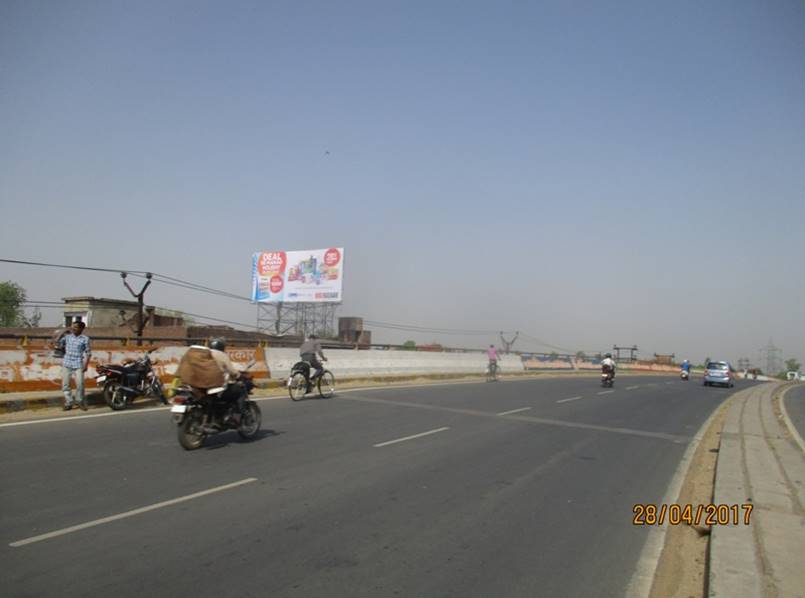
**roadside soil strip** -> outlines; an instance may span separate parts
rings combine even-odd
[[[93,527],[119,520],[191,500],[215,493],[227,490],[257,481],[257,478],[248,478],[236,482],[202,491],[181,497],[158,503],[111,516],[106,517],[70,527],[17,541],[10,543],[9,546],[16,548]]]
[[[661,526],[646,526],[648,536],[627,593],[627,598],[685,598],[704,597],[708,562],[709,529],[685,525],[674,526],[666,524]],[[736,393],[732,394],[706,420],[688,447],[672,480],[660,504],[703,505],[709,504],[713,498],[715,472],[721,434],[729,407]]]
[[[375,444],[374,443],[373,447],[378,448],[423,437],[426,436],[445,431],[451,429],[448,427],[443,427],[436,429],[432,430],[418,434],[405,437],[381,443]]]

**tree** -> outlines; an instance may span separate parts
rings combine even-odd
[[[559,357],[558,353],[554,352],[552,352],[549,356],[552,361],[554,361],[558,360]]]
[[[412,340],[406,340],[402,345],[402,347],[406,350],[415,350],[416,348],[416,342]]]
[[[786,372],[791,371],[795,372],[799,372],[802,366],[795,358],[791,358],[785,361],[786,368]]]
[[[587,357],[584,351],[578,351],[575,355],[576,360],[579,361],[585,361]]]
[[[42,314],[38,307],[34,309],[30,317],[26,316],[24,309],[24,305],[27,300],[27,294],[24,288],[12,281],[0,282],[0,327],[38,327]]]
[[[24,309],[22,305],[27,299],[26,290],[19,285],[11,281],[7,281],[0,283],[0,326],[5,327],[15,327],[25,325],[25,320]]]

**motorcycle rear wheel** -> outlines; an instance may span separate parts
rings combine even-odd
[[[245,439],[253,438],[261,428],[261,411],[259,407],[256,403],[250,401],[247,403],[246,408],[241,417],[241,424],[237,431],[240,436]]]
[[[201,447],[206,437],[205,433],[201,431],[201,422],[200,413],[191,412],[186,415],[182,421],[177,427],[177,434],[180,445],[186,450],[194,450]]]
[[[128,402],[127,397],[123,389],[120,385],[115,385],[111,393],[111,397],[108,402],[111,409],[117,411],[126,409]]]
[[[297,372],[291,376],[288,387],[289,393],[292,400],[297,401],[301,400],[307,392],[307,380],[303,373]]]

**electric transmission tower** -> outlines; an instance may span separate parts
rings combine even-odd
[[[765,355],[766,369],[766,374],[772,376],[780,372],[782,368],[780,355],[781,353],[781,349],[777,348],[770,338],[768,345],[764,348],[760,350],[761,355]]]

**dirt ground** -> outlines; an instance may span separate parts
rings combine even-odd
[[[665,542],[650,595],[651,598],[702,598],[707,596],[708,554],[710,529],[703,526],[682,525],[668,526]],[[726,417],[729,401],[725,401],[719,408],[711,424],[705,433],[694,455],[680,492],[678,504],[705,505],[712,502],[714,487],[716,464],[720,442],[720,437]]]

